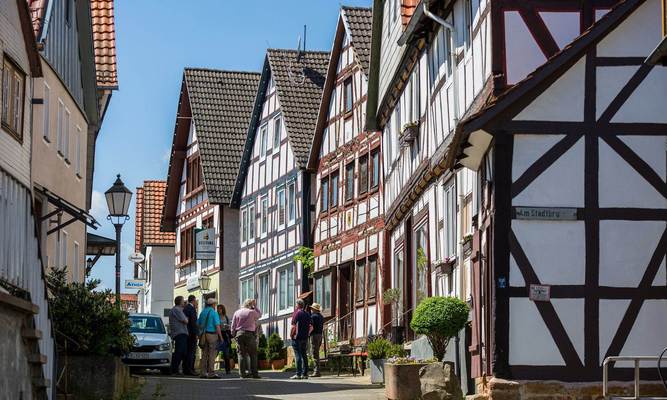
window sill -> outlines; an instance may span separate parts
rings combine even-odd
[[[80,180],[82,179],[82,177],[80,173],[76,173],[76,177]]]
[[[10,136],[11,136],[20,143],[22,144],[23,142],[23,138],[21,134],[20,134],[15,130],[7,124],[4,122],[2,122],[1,126],[8,132]]]
[[[49,137],[43,136],[42,138],[43,140],[47,145],[51,143],[51,141],[47,138]]]
[[[65,158],[64,161],[67,166],[70,166],[71,164],[70,160],[67,158]]]

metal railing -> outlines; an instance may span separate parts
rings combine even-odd
[[[658,363],[659,357],[657,356],[610,356],[605,359],[603,363],[603,397],[606,399],[623,399],[632,400],[641,399],[640,394],[640,363],[643,361],[652,361]],[[628,397],[617,396],[613,397],[609,394],[609,365],[621,361],[619,362],[630,361],[634,362],[634,396]],[[649,397],[652,399],[667,399],[667,397]]]

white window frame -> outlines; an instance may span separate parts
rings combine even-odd
[[[263,316],[269,316],[269,310],[271,291],[271,272],[265,272],[267,273],[260,274],[257,279],[258,285],[258,304]],[[266,281],[266,287],[264,292],[262,285],[262,281],[265,277]]]
[[[443,257],[449,257],[456,256],[457,252],[457,188],[454,180],[453,179],[443,184],[443,211],[444,221],[443,244]]]
[[[294,224],[296,220],[297,211],[296,208],[296,180],[292,180],[287,183],[286,188],[286,204],[287,202],[286,209],[287,213],[286,217],[287,221],[290,226]],[[290,188],[293,188],[291,192],[290,193]]]
[[[240,288],[239,292],[240,296],[240,304],[244,303],[246,299],[254,298],[254,287],[253,282],[254,280],[252,276],[247,278],[241,279],[240,284]],[[251,292],[248,295],[247,291]]]
[[[287,211],[287,205],[286,186],[282,185],[277,188],[276,197],[276,211],[277,209],[276,221],[278,229],[284,229],[287,223],[288,218]],[[280,220],[281,210],[281,199],[283,204],[282,204],[284,215],[284,221],[282,224]]]
[[[255,228],[256,223],[256,219],[255,204],[254,202],[248,204],[247,208],[248,218],[248,243],[250,244],[254,243],[255,239],[256,227]]]
[[[75,170],[76,174],[79,179],[82,177],[81,170],[81,147],[82,131],[81,127],[77,125],[76,128],[76,133],[75,152],[76,150],[75,157]]]
[[[258,204],[260,204],[260,234],[262,238],[267,236],[269,222],[268,211],[268,205],[269,201],[268,198],[268,194],[265,194],[259,198]]]
[[[277,305],[279,309],[279,315],[280,315],[292,312],[295,300],[295,290],[296,288],[294,284],[294,264],[287,264],[277,270],[277,291],[278,297]],[[283,284],[285,287],[285,298],[282,297]],[[285,273],[284,281],[280,274]],[[291,297],[290,294],[290,285],[291,287]]]
[[[61,241],[60,243],[61,247],[60,251],[61,251],[60,257],[61,261],[63,267],[70,267],[66,264],[68,263],[68,239],[69,235],[68,232],[63,230],[62,233]]]
[[[64,122],[65,106],[63,101],[59,97],[58,101],[57,120],[57,129],[56,146],[58,154],[62,157],[64,156],[63,148],[64,134]]]
[[[266,157],[267,152],[268,148],[268,124],[264,123],[260,128],[260,156],[262,159]]]
[[[80,275],[80,263],[79,256],[80,246],[78,242],[74,240],[74,252],[73,271],[74,275],[76,278],[77,281]]]
[[[246,244],[248,240],[248,211],[246,207],[241,208],[241,219],[240,217],[241,223],[241,227],[240,232],[241,236],[241,240],[242,246]]]
[[[64,123],[63,150],[64,150],[63,154],[65,161],[69,163],[70,149],[69,150],[70,145],[71,113],[69,109],[65,106],[65,118]]]
[[[43,138],[47,143],[51,143],[50,128],[50,103],[51,89],[49,85],[45,82],[44,83],[43,109]]]
[[[279,149],[280,147],[280,143],[282,139],[282,120],[281,115],[279,115],[274,118],[273,123],[273,148],[275,149]]]

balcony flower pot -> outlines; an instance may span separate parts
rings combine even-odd
[[[271,360],[271,369],[275,371],[277,371],[282,370],[285,366],[285,361],[286,360],[282,359]]]
[[[407,147],[411,145],[417,138],[419,134],[419,122],[415,121],[414,122],[410,122],[404,125],[400,133],[399,138],[399,142],[402,147]]]
[[[370,378],[372,384],[384,384],[384,366],[387,359],[369,359],[370,371]]]
[[[421,398],[421,386],[419,374],[420,369],[429,364],[424,362],[418,362],[410,359],[396,360],[389,359],[384,365],[385,389],[385,395],[388,400],[412,400]]]

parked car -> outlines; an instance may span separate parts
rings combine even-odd
[[[171,339],[168,334],[161,317],[155,314],[147,314],[131,313],[129,316],[131,323],[130,331],[135,338],[135,343],[131,351],[123,357],[123,362],[134,370],[143,369],[158,369],[163,373],[169,373],[171,361]]]

